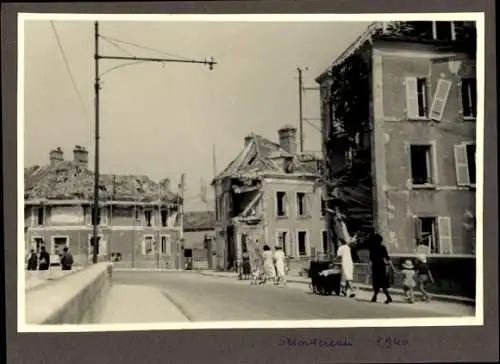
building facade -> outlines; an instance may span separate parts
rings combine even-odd
[[[217,248],[218,269],[232,269],[241,258],[242,251],[246,249],[250,254],[252,259],[256,259],[261,253],[264,243],[273,248],[278,245],[282,247],[287,257],[292,260],[308,259],[313,256],[328,249],[328,238],[325,228],[322,191],[318,184],[318,166],[321,160],[315,157],[297,154],[296,129],[290,126],[286,126],[279,130],[279,144],[255,134],[246,137],[243,150],[212,183],[215,189],[216,207],[216,222],[215,233]]]
[[[184,250],[184,257],[187,258],[192,257],[193,269],[215,269],[216,265],[216,248],[214,243],[215,239],[215,211],[189,211],[184,214],[183,224],[184,238],[183,244]]]
[[[119,266],[146,268],[158,267],[165,268],[175,268],[180,266],[181,246],[179,239],[180,234],[179,215],[182,201],[177,194],[172,192],[168,180],[164,180],[157,183],[144,176],[109,175],[103,174],[100,178],[100,201],[98,223],[99,244],[98,259],[102,261],[112,261]],[[34,249],[38,251],[43,244],[51,254],[58,254],[64,246],[68,246],[72,252],[77,264],[87,265],[92,256],[91,238],[93,234],[93,201],[94,173],[88,169],[88,152],[77,145],[73,151],[73,159],[69,161],[64,160],[63,151],[59,148],[50,152],[48,165],[25,168],[25,203],[24,208],[26,249]]]
[[[421,21],[412,22],[374,23],[317,80],[322,90],[322,114],[323,148],[326,165],[324,178],[331,229],[339,235],[335,220],[344,221],[350,234],[370,234],[376,231],[381,234],[392,256],[411,256],[418,251],[424,251],[433,257],[464,258],[474,257],[475,252],[476,180],[476,131],[477,103],[475,45],[475,26],[473,22],[443,22]]]

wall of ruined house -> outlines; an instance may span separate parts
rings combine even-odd
[[[458,188],[454,157],[454,145],[464,142],[475,142],[475,121],[464,121],[461,115],[460,77],[475,77],[475,66],[472,60],[465,61],[455,76],[452,71],[448,62],[432,65],[429,58],[446,55],[418,45],[411,49],[407,44],[399,45],[388,43],[378,45],[374,54],[373,88],[375,117],[376,169],[379,195],[378,202],[378,228],[384,235],[391,253],[413,253],[415,248],[415,230],[414,215],[447,216],[451,218],[453,245],[453,254],[471,254],[473,244],[471,232],[463,227],[463,218],[466,211],[475,211],[475,190]],[[405,77],[423,77],[430,78],[429,107],[439,78],[443,77],[453,82],[441,122],[433,122],[429,120],[411,121],[406,118],[406,96]],[[409,143],[430,143],[435,147],[437,178],[437,185],[435,189],[423,190],[411,190],[409,185],[410,171]]]
[[[315,251],[322,252],[322,232],[326,227],[325,219],[321,214],[321,188],[315,188],[313,182],[306,182],[295,180],[287,180],[283,181],[268,179],[263,182],[263,209],[265,213],[265,238],[267,243],[273,248],[276,243],[276,232],[280,230],[287,230],[291,240],[292,246],[295,247],[295,258],[298,254],[297,231],[302,230],[307,230],[309,238],[309,256]],[[313,199],[313,203],[309,211],[310,217],[297,217],[296,194],[298,192],[312,193]],[[282,191],[287,193],[289,203],[288,216],[282,218],[276,216],[276,191]]]

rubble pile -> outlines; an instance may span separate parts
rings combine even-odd
[[[66,161],[60,163],[56,166],[36,166],[25,168],[24,172],[25,192],[25,198],[30,200],[37,199],[92,199],[94,194],[94,173],[86,168],[77,165],[71,162]],[[165,202],[178,202],[179,196],[171,191],[167,178],[157,183],[144,176],[100,174],[99,194],[100,200],[130,201],[146,202],[151,201],[157,201],[160,195]]]

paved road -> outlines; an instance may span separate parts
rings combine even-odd
[[[118,271],[113,273],[113,284],[147,285],[157,288],[185,314],[190,321],[218,321],[273,320],[294,320],[374,318],[442,317],[451,315],[426,309],[419,308],[418,304],[412,305],[397,303],[386,305],[382,303],[372,303],[363,298],[354,300],[342,297],[312,295],[308,290],[306,285],[294,284],[284,287],[250,285],[248,281],[241,281],[226,278],[208,277],[193,273],[171,272],[136,272]],[[381,295],[379,301],[384,301]]]

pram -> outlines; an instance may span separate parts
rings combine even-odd
[[[334,264],[330,261],[311,261],[309,271],[309,277],[311,280],[311,286],[314,294],[330,295],[334,292],[339,296],[341,292],[341,263],[336,263]]]

